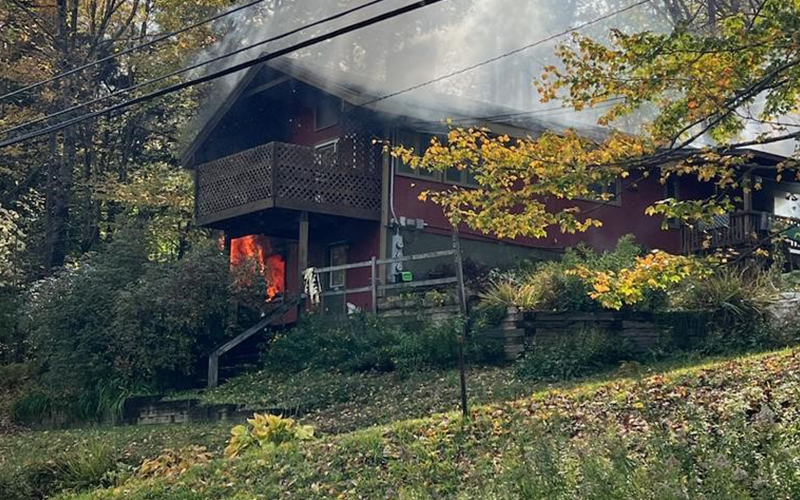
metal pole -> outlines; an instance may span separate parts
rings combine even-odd
[[[468,313],[461,252],[457,226],[453,225],[452,230],[452,241],[457,279],[457,289],[462,319],[459,335],[457,336],[460,378],[461,400],[462,413],[465,418],[469,417],[468,408],[464,352],[464,344],[467,331]]]

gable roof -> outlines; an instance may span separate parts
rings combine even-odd
[[[460,96],[427,90],[405,91],[387,97],[377,91],[378,84],[363,76],[327,68],[288,57],[284,57],[249,68],[233,85],[219,86],[215,95],[206,99],[207,111],[195,118],[193,130],[198,130],[181,154],[182,164],[187,165],[200,146],[249,87],[260,81],[265,81],[264,85],[270,85],[270,81],[278,82],[287,77],[299,81],[340,99],[355,108],[362,108],[399,118],[418,128],[425,128],[438,132],[445,129],[444,121],[448,119],[463,121],[465,126],[486,126],[497,132],[519,137],[527,135],[538,135],[548,130],[553,131],[575,128],[588,137],[603,138],[608,132],[601,127],[535,118],[527,113],[508,107]]]

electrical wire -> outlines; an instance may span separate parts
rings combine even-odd
[[[640,0],[640,1],[612,12],[550,36],[536,41],[511,51],[438,77],[389,94],[361,103],[358,107],[366,106],[404,94],[448,79],[471,71],[481,67],[528,50],[571,33],[585,28],[651,2],[653,0]]]
[[[69,70],[41,81],[35,83],[0,96],[0,102],[19,94],[27,92],[100,64],[151,46],[164,40],[168,39],[235,13],[250,8],[266,0],[255,0],[250,2],[191,24],[178,30],[160,35],[147,42],[138,45]]]
[[[156,78],[148,80],[78,104],[26,122],[8,129],[0,131],[0,135],[4,136],[29,127],[86,107],[121,95],[128,94],[134,91],[175,77],[202,67],[256,48],[288,37],[310,28],[333,21],[387,0],[371,0],[371,1],[328,17],[275,36],[235,50],[174,71]]]

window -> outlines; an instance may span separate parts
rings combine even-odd
[[[328,97],[324,97],[317,102],[314,115],[315,125],[315,130],[321,130],[338,124],[341,111],[341,100]]]
[[[608,183],[594,183],[588,186],[591,194],[589,200],[612,205],[621,205],[621,179],[618,178]]]
[[[439,182],[452,183],[475,186],[479,185],[476,181],[473,173],[467,170],[449,169],[443,173],[421,169],[414,169],[409,165],[399,160],[396,161],[396,170],[398,174],[409,175],[434,180]],[[408,131],[398,131],[395,137],[395,144],[404,146],[409,149],[413,149],[414,154],[421,155],[427,150],[431,140],[432,134],[428,134]],[[445,141],[445,137],[439,137],[440,141]]]
[[[333,140],[327,141],[316,145],[314,149],[316,153],[320,153],[324,155],[334,155],[338,150],[338,138]]]
[[[664,186],[664,195],[665,199],[671,199],[680,200],[679,187],[679,182],[678,178],[671,177],[666,180],[666,184]],[[680,220],[674,217],[672,217],[667,219],[667,225],[669,228],[676,229],[680,227]]]
[[[336,244],[338,245],[331,246],[329,250],[329,266],[337,266],[347,264],[347,256],[348,246],[341,244]],[[330,288],[342,288],[345,284],[345,276],[346,270],[342,270],[338,271],[329,272],[330,280],[329,284]]]

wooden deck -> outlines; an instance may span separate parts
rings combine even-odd
[[[381,192],[381,172],[363,160],[364,155],[353,154],[351,159],[342,152],[317,152],[308,147],[276,142],[272,142],[197,166],[195,179],[196,199],[195,209],[198,225],[211,225],[243,215],[275,207],[373,220],[380,220]]]
[[[750,247],[757,244],[766,244],[764,240],[769,238],[771,234],[787,236],[786,243],[790,249],[800,249],[800,243],[794,239],[795,232],[792,228],[800,227],[800,220],[784,217],[779,217],[767,212],[755,211],[744,211],[730,214],[718,218],[711,224],[682,228],[682,250],[684,254],[701,253],[725,248],[740,249]]]

